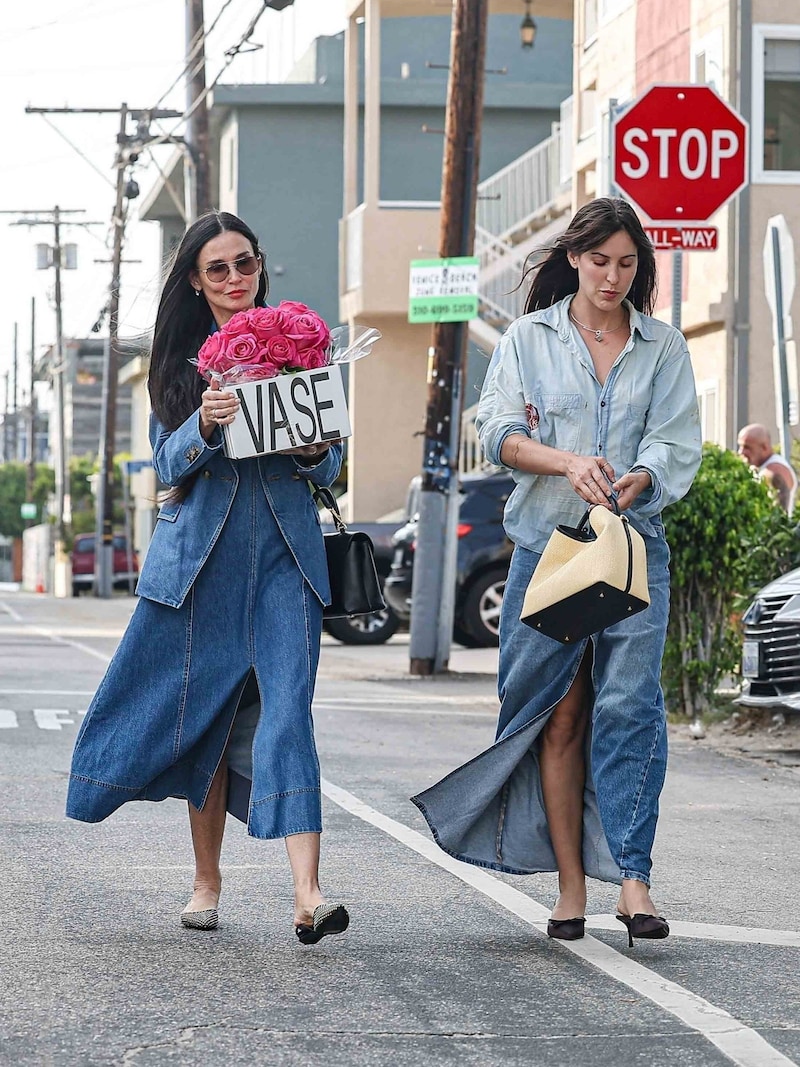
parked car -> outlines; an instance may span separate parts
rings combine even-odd
[[[453,637],[456,641],[469,647],[496,646],[499,641],[499,621],[503,594],[513,547],[504,530],[502,523],[505,504],[514,487],[513,479],[506,472],[463,475],[460,482],[462,497],[459,509],[457,575]],[[410,620],[412,578],[417,529],[417,506],[409,507],[410,520],[395,534],[392,566],[383,588],[386,599],[400,620]]]
[[[72,588],[73,596],[79,596],[82,591],[92,589],[94,582],[95,560],[95,534],[83,534],[75,537],[71,556],[72,568]],[[114,535],[112,546],[112,584],[115,589],[129,590],[131,582],[137,581],[139,569],[137,556],[134,551],[129,552],[127,538],[122,535]]]
[[[744,637],[742,666],[743,684],[737,703],[751,707],[782,706],[800,712],[800,569],[796,569],[778,578],[761,589],[743,616]]]
[[[385,609],[371,614],[349,618],[326,619],[322,622],[324,630],[343,644],[366,645],[385,643],[397,630],[401,622],[388,604]],[[406,519],[407,513],[405,509],[400,509],[370,523],[347,523],[350,531],[367,533],[373,544],[376,568],[380,581],[384,582],[389,572],[394,550],[393,535]],[[322,511],[322,533],[333,532],[335,528],[326,512]]]

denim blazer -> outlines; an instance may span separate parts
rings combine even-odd
[[[155,472],[162,483],[177,488],[193,475],[197,476],[185,500],[178,502],[168,501],[162,505],[137,585],[136,595],[173,607],[181,606],[211,551],[229,515],[239,480],[237,462],[224,456],[222,432],[217,427],[208,443],[200,432],[199,410],[173,431],[168,431],[151,415],[150,434]],[[324,605],[330,602],[330,590],[325,551],[318,513],[307,482],[326,486],[335,480],[341,467],[342,447],[335,443],[319,463],[311,467],[300,466],[294,456],[273,454],[257,458],[261,483],[270,509],[304,578]]]

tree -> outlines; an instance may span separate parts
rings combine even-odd
[[[20,506],[27,501],[26,489],[27,469],[25,464],[17,462],[11,462],[0,465],[0,535],[19,538],[28,523],[20,516]],[[41,521],[44,506],[49,496],[54,490],[54,478],[52,469],[44,464],[37,464],[33,488],[33,501],[37,506],[37,520]]]
[[[800,564],[800,538],[794,533],[793,524],[776,502],[775,494],[738,456],[715,445],[706,444],[700,469],[688,495],[665,512],[665,527],[671,550],[671,607],[663,672],[663,681],[668,705],[693,718],[713,709],[717,687],[725,675],[738,673],[741,655],[741,631],[738,614],[757,589],[781,573]]]

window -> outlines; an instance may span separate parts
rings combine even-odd
[[[754,32],[753,71],[753,181],[800,184],[800,25],[755,25]]]
[[[594,83],[581,90],[579,97],[579,116],[578,139],[580,140],[594,133],[598,122],[597,107],[597,93],[596,84]]]
[[[584,0],[584,11],[583,40],[585,46],[593,42],[597,35],[598,17],[598,0]]]
[[[769,40],[765,41],[764,116],[764,170],[800,170],[800,41]]]
[[[702,441],[720,444],[718,437],[719,431],[719,389],[717,380],[698,381],[696,386],[700,417]]]

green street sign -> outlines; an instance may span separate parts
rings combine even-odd
[[[26,520],[35,519],[37,516],[37,504],[30,502],[25,502],[20,505],[20,512],[21,518]]]
[[[452,257],[440,259],[411,261],[410,268],[408,322],[413,323],[423,323],[468,321],[478,316],[478,289],[480,261],[478,257]]]

